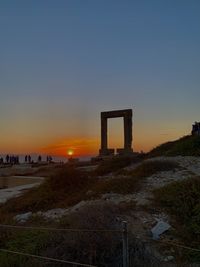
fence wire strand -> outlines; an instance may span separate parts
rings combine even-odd
[[[91,232],[112,233],[123,233],[123,230],[119,230],[93,229],[83,229],[79,228],[75,229],[71,228],[52,228],[40,227],[24,226],[14,225],[0,224],[1,229],[2,228],[17,229],[32,230],[36,230],[40,231],[44,230],[46,231],[75,232]],[[53,258],[45,257],[37,255],[30,254],[21,252],[13,251],[5,249],[0,249],[1,252],[9,253],[30,257],[35,258],[52,261],[60,263],[66,263],[79,266],[92,267],[97,267],[97,266],[86,264],[79,263],[70,261],[61,260]],[[200,249],[193,248],[189,246],[172,241],[160,240],[155,240],[149,237],[150,238],[145,237],[143,241],[148,241],[166,244],[191,251],[200,252]],[[136,237],[135,238],[141,241],[142,238]]]
[[[8,250],[6,249],[0,249],[1,252],[9,253],[18,255],[30,257],[39,259],[51,261],[59,263],[64,263],[73,265],[89,267],[97,267],[97,266],[86,264],[80,263],[69,261],[63,260],[52,258],[36,255],[20,252]]]
[[[170,245],[175,246],[179,248],[185,249],[197,252],[200,252],[200,249],[193,248],[189,246],[182,244],[179,243],[174,241],[161,240],[157,239],[153,239],[149,237],[145,237],[143,241],[145,242],[146,241],[158,243],[161,243]],[[138,240],[142,241],[142,238],[138,237],[134,237]]]
[[[97,232],[104,233],[123,233],[123,230],[119,230],[93,229],[83,229],[79,228],[75,229],[71,228],[60,228],[42,227],[22,226],[18,225],[14,225],[0,224],[1,229],[2,228],[27,230],[31,230],[44,231],[42,230],[48,231],[67,232],[80,232],[93,233]],[[97,267],[97,266],[86,264],[79,263],[70,261],[63,260],[47,257],[36,255],[26,253],[15,251],[4,249],[0,249],[1,252],[19,255],[29,257],[45,260],[61,263],[64,263],[78,266],[93,267]]]
[[[79,228],[75,229],[71,228],[53,228],[37,227],[26,226],[10,225],[0,224],[0,227],[5,228],[23,229],[32,230],[41,230],[54,231],[71,232],[102,232],[121,233],[124,231],[122,230],[117,230],[95,229],[83,229]]]
[[[176,243],[171,241],[159,240],[152,240],[155,241],[162,243],[163,243],[174,246],[185,249],[197,252],[200,252],[200,249],[193,248],[191,247]]]

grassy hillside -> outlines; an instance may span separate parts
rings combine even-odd
[[[142,161],[144,159],[144,155],[140,155],[135,157],[123,156],[118,156],[105,160],[100,163],[95,171],[95,175],[99,175],[99,176],[117,172],[117,171],[122,169],[134,163],[138,163]]]
[[[169,212],[176,222],[176,233],[179,238],[186,244],[194,247],[200,249],[200,187],[200,177],[194,177],[181,181],[175,182],[158,189],[154,190],[155,204],[163,208],[168,212]],[[200,260],[200,253],[190,251],[189,256],[194,260]]]
[[[99,198],[104,193],[113,193],[126,194],[133,193],[139,190],[146,177],[155,173],[162,171],[175,170],[178,166],[176,163],[165,160],[141,162],[135,169],[121,169],[122,173],[119,175],[119,169],[130,164],[129,159],[118,158],[100,164],[98,168],[90,172],[86,171],[82,171],[69,166],[64,166],[37,188],[35,188],[16,198],[10,200],[0,206],[0,222],[6,224],[16,224],[12,217],[18,213],[30,211],[49,210],[47,209],[62,207],[68,207],[77,203],[82,200]],[[45,256],[45,257],[58,258],[67,260],[94,264],[99,267],[114,266],[118,267],[122,266],[122,248],[121,233],[109,233],[71,232],[63,233],[39,230],[10,230],[4,231],[0,231],[0,248],[5,248],[9,250]],[[59,228],[100,229],[112,229],[117,230],[121,229],[121,221],[131,212],[135,206],[135,202],[131,201],[127,203],[123,202],[117,205],[108,201],[104,201],[96,205],[86,206],[77,212],[66,215],[59,221],[47,221],[37,216],[33,217],[24,225],[28,226],[45,226]],[[155,257],[145,248],[144,244],[129,232],[130,260],[130,266],[155,266]],[[28,257],[11,256],[0,251],[0,266],[7,267],[24,267],[28,266],[35,267],[63,267],[67,265],[43,261],[39,261]],[[114,170],[111,175],[104,176],[99,174],[110,172],[110,170]]]
[[[200,136],[185,136],[175,141],[169,142],[162,144],[154,149],[147,154],[150,156],[179,156],[177,155],[186,156],[200,156]]]
[[[142,163],[133,170],[121,169],[121,175],[117,167],[115,171],[109,178],[98,178],[100,173],[106,172],[116,165],[116,160],[107,162],[104,164],[100,164],[96,170],[89,172],[81,171],[72,167],[63,167],[63,169],[58,170],[57,173],[46,179],[46,181],[38,187],[32,189],[20,196],[9,200],[4,204],[0,206],[0,222],[5,221],[6,217],[12,218],[16,214],[30,211],[35,212],[42,210],[42,211],[55,208],[69,207],[74,205],[83,200],[95,199],[100,197],[102,194],[109,193],[128,194],[133,193],[140,189],[142,183],[146,177],[160,171],[165,171],[172,170],[178,167],[176,163],[170,161],[140,162]],[[118,165],[121,166],[127,165],[128,161],[123,158],[117,160]]]

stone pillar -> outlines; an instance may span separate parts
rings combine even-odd
[[[124,150],[127,151],[127,152],[132,150],[132,123],[132,116],[131,116],[128,114],[124,116]]]
[[[101,118],[101,150],[102,152],[107,150],[108,141],[107,138],[107,118],[103,117],[102,115]]]

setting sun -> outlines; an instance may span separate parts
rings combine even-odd
[[[71,149],[70,148],[67,152],[68,156],[72,156],[74,153],[75,152]]]
[[[60,140],[43,148],[43,152],[55,155],[62,156],[71,156],[75,154],[77,158],[78,157],[89,155],[95,156],[98,152],[99,145],[100,145],[97,137],[92,139],[88,138],[79,137],[69,138],[67,137],[62,140]]]

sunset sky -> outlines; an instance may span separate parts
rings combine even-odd
[[[100,111],[133,108],[133,148],[137,151],[142,150],[146,151],[163,142],[176,139],[191,132],[192,122],[200,120],[200,0],[124,0],[16,0],[0,0],[0,7],[0,154],[9,153],[42,153],[62,155],[69,149],[73,149],[76,155],[90,155],[97,154],[100,144]],[[123,119],[109,119],[109,147],[123,147]]]

